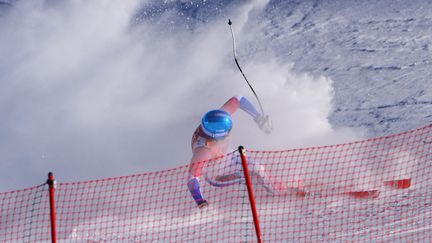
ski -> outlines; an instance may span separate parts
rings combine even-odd
[[[354,190],[348,190],[342,187],[333,187],[326,185],[320,184],[322,185],[311,185],[300,187],[286,187],[281,191],[280,195],[294,194],[298,197],[306,198],[315,197],[329,196],[340,195],[346,195],[354,198],[365,199],[371,199],[378,198],[380,194],[380,190],[375,188]],[[385,186],[392,189],[407,189],[411,187],[411,178],[405,178],[407,179],[402,179],[386,181],[382,184]]]

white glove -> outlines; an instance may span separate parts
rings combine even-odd
[[[262,131],[263,131],[267,134],[270,134],[272,130],[273,126],[272,127],[272,122],[268,115],[261,115],[254,119],[254,120]]]

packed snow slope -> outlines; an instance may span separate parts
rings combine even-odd
[[[72,181],[130,174],[140,171],[158,170],[188,163],[190,156],[190,137],[201,116],[206,110],[218,107],[231,96],[240,94],[253,98],[233,63],[227,18],[233,19],[240,63],[263,102],[264,108],[273,119],[276,128],[271,136],[264,136],[245,114],[237,113],[233,136],[233,147],[242,144],[248,148],[272,150],[344,142],[401,132],[431,123],[432,84],[430,80],[432,20],[432,2],[420,0],[408,1],[357,1],[353,0],[303,1],[133,1],[112,2],[96,1],[38,1],[3,1],[0,5],[0,92],[0,161],[2,165],[0,191],[11,190],[43,182],[47,172],[53,170],[61,181]]]
[[[253,36],[248,36],[247,46],[238,48],[243,60],[252,60],[258,56],[267,55],[275,55],[280,62],[293,63],[294,70],[299,72],[330,77],[333,81],[335,91],[333,111],[330,115],[330,120],[333,126],[366,127],[370,136],[378,136],[408,130],[432,122],[431,107],[432,102],[430,74],[431,54],[430,46],[431,42],[430,36],[432,29],[432,1],[393,1],[389,0],[371,1],[336,1],[308,0],[306,1],[265,1],[259,13],[248,19],[245,28],[254,29]],[[237,7],[238,1],[220,1],[213,3],[202,1],[166,1],[166,4],[158,4],[142,12],[145,18],[156,19],[171,11],[176,11],[182,22],[164,23],[173,28],[192,28],[199,23],[205,24],[213,17],[221,15],[233,18],[231,9]]]

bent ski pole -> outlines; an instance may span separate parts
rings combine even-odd
[[[262,115],[264,115],[265,114],[261,103],[255,91],[248,80],[240,66],[240,65],[237,58],[236,49],[235,37],[233,31],[232,27],[232,23],[230,19],[229,18],[228,25],[230,26],[231,34],[232,34],[233,52],[234,59],[236,64],[244,79],[245,80],[252,91],[258,102]]]

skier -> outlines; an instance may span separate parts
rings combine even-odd
[[[229,148],[229,141],[228,137],[232,127],[232,114],[238,110],[239,108],[249,114],[263,131],[268,134],[272,131],[272,125],[268,116],[258,112],[249,100],[241,96],[237,96],[230,99],[219,109],[207,112],[203,117],[200,125],[195,131],[192,138],[192,149],[193,155],[191,159],[189,170],[190,178],[187,184],[189,190],[198,207],[202,208],[208,204],[201,191],[200,182],[200,178],[203,174],[203,165],[202,161],[204,161],[226,154]],[[231,173],[217,177],[214,181],[206,176],[206,180],[213,186],[227,186],[245,180],[241,175],[241,171],[239,166],[241,162],[238,156],[233,156],[228,167],[232,168]],[[273,193],[277,193],[272,183],[268,180],[268,176],[263,166],[256,163],[249,162],[251,174],[258,176],[259,180],[267,190]]]

